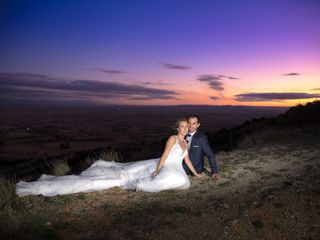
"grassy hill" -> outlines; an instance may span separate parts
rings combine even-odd
[[[313,101],[315,102],[310,102],[305,105],[300,104],[287,110],[285,113],[272,118],[263,118],[257,119],[255,118],[250,121],[246,121],[242,124],[228,129],[224,128],[215,132],[207,132],[208,138],[210,143],[216,151],[225,150],[231,150],[238,147],[250,147],[263,145],[266,142],[273,142],[278,143],[290,141],[293,141],[297,138],[306,138],[320,136],[320,101]]]
[[[223,179],[215,182],[209,175],[199,178],[191,178],[191,189],[153,193],[136,192],[115,188],[99,192],[50,197],[36,196],[17,197],[14,193],[14,182],[2,178],[0,182],[0,239],[169,239],[317,239],[320,235],[320,141],[318,124],[319,102],[315,102],[302,106],[291,108],[284,114],[274,118],[253,120],[232,129],[233,145],[225,152],[221,148],[216,157]],[[62,174],[67,170],[62,167]],[[220,136],[215,133],[210,136]],[[105,158],[117,157],[113,155]]]

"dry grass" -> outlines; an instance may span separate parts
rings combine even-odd
[[[52,174],[58,176],[62,176],[67,174],[71,171],[71,167],[69,165],[67,161],[67,159],[63,160],[62,160],[54,162],[51,167],[52,171]]]
[[[11,202],[12,202],[13,199],[15,194],[15,184],[11,181],[3,177],[0,177],[0,209],[4,208],[4,206],[5,206]]]
[[[88,157],[84,160],[81,161],[79,165],[80,165],[80,169],[85,169],[89,167],[93,162],[99,159],[100,159],[108,161],[112,161],[119,162],[123,161],[123,157],[121,153],[116,152],[112,150],[110,151],[103,151],[98,154],[94,156]]]
[[[186,190],[174,190],[155,193],[134,192],[118,188],[109,189],[104,191],[50,197],[32,196],[20,198],[13,196],[10,201],[0,212],[0,239],[163,239],[167,238],[178,239],[209,239],[214,238],[229,239],[317,239],[320,230],[318,226],[319,218],[317,210],[320,205],[318,198],[319,194],[319,181],[318,174],[320,170],[319,162],[311,159],[318,159],[320,143],[312,145],[290,145],[270,146],[259,149],[236,150],[217,154],[217,161],[224,179],[214,182],[211,177],[195,178],[191,177],[191,188]],[[4,183],[8,188],[8,195],[12,194],[13,184]],[[262,156],[271,161],[259,161]],[[299,159],[300,165],[294,165],[295,159]],[[287,169],[285,174],[279,173]],[[207,160],[205,166],[209,168]],[[210,230],[214,225],[214,231]]]
[[[43,239],[42,237],[45,231],[46,217],[42,214],[35,208],[31,209],[25,208],[18,209],[11,206],[7,206],[0,211],[0,232],[6,236],[14,235],[21,236],[21,239]]]
[[[79,164],[80,169],[84,169],[83,170],[89,167],[95,160],[94,158],[90,157],[86,158],[86,159],[81,161]]]
[[[294,142],[299,138],[299,141],[304,140],[309,141],[307,140],[312,140],[320,137],[320,126],[309,126],[301,128],[297,127],[273,127],[265,128],[261,130],[245,136],[240,142],[238,146],[239,149],[245,149],[255,147],[261,147],[267,144],[278,144]]]
[[[10,180],[0,176],[0,239],[4,235],[8,240],[13,233],[14,237],[18,235],[23,236],[23,239],[42,239],[45,234],[44,227],[46,220],[45,216],[34,206],[30,197],[20,198],[15,195],[15,186],[14,182]]]
[[[113,161],[120,162],[124,159],[123,158],[122,154],[119,153],[114,151],[108,151],[106,152],[101,152],[98,156],[99,159],[107,160],[108,161]]]

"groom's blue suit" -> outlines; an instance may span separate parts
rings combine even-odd
[[[208,142],[206,135],[201,132],[197,131],[193,136],[191,140],[190,147],[189,152],[188,150],[189,157],[195,169],[198,173],[200,173],[204,171],[204,161],[203,156],[206,155],[208,159],[210,166],[211,170],[211,174],[218,173],[218,168],[215,159],[213,151]],[[191,175],[191,172],[185,163],[183,161],[183,167],[187,174]]]

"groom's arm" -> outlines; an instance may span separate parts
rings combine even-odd
[[[206,135],[203,135],[202,140],[202,148],[204,152],[208,159],[211,170],[211,174],[219,173],[219,172],[215,158],[212,148],[210,146]]]

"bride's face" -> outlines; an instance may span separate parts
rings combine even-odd
[[[177,130],[178,130],[178,134],[180,134],[184,136],[187,135],[189,127],[189,126],[188,122],[184,121],[181,121],[179,124],[179,126]]]

